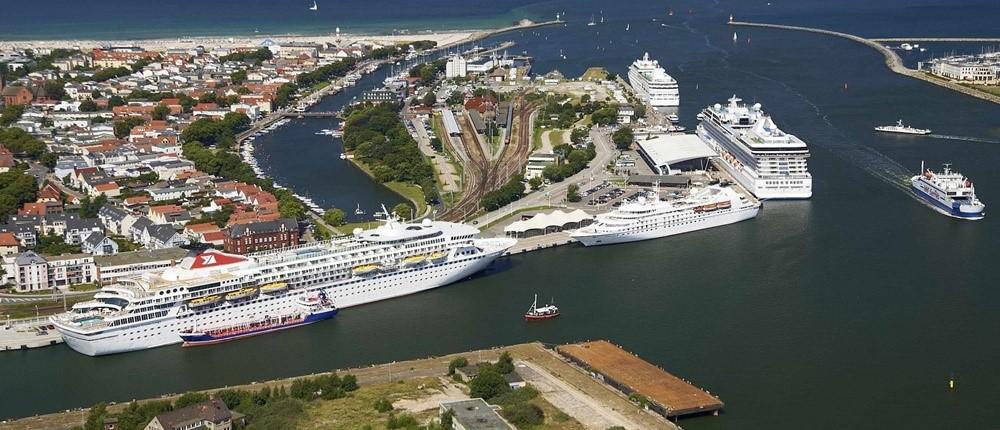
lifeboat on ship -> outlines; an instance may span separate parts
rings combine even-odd
[[[381,269],[379,264],[365,264],[363,265],[355,266],[352,270],[353,275],[365,275],[370,274],[376,272]]]
[[[288,289],[288,284],[285,282],[273,282],[265,285],[260,288],[260,292],[264,294],[273,294],[282,292]]]
[[[447,257],[447,253],[439,251],[436,252],[432,253],[427,257],[433,262],[438,263],[443,261],[448,258]]]
[[[256,295],[258,290],[255,288],[252,287],[248,288],[244,288],[234,292],[229,293],[224,296],[227,301],[235,301],[250,298]]]
[[[732,205],[731,200],[725,200],[727,201],[719,202],[718,204],[718,208],[721,209],[727,209],[731,208]]]
[[[222,295],[212,295],[191,300],[187,303],[190,308],[201,308],[213,305],[219,303],[222,299]]]
[[[427,256],[423,255],[412,255],[404,258],[402,261],[403,267],[411,267],[421,265],[427,261]]]

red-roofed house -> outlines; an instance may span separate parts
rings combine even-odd
[[[0,255],[8,255],[17,254],[19,250],[20,243],[14,233],[10,232],[0,232]]]

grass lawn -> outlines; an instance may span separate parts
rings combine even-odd
[[[543,129],[536,125],[533,132],[532,137],[531,148],[532,154],[540,149],[542,145],[541,136]]]
[[[315,92],[320,90],[330,85],[330,81],[321,81],[311,86],[310,91],[311,92]]]
[[[63,302],[60,298],[56,300],[48,300],[27,302],[12,304],[6,304],[0,305],[0,315],[5,316],[9,315],[10,319],[29,318],[38,315],[50,315],[63,312]],[[72,297],[67,299],[66,303],[67,309],[76,303],[84,301],[91,300],[91,297]],[[36,312],[36,305],[37,307],[37,315]]]
[[[416,206],[416,213],[418,217],[423,214],[427,207],[422,190],[419,186],[413,184],[400,182],[389,182],[384,184],[389,189],[410,201],[411,204]],[[349,159],[370,177],[374,178],[367,165],[356,159]],[[393,210],[390,207],[386,209]]]
[[[601,67],[589,67],[585,72],[580,79],[582,80],[599,81],[607,79],[609,76],[609,72],[605,68]]]
[[[542,409],[544,416],[544,421],[541,426],[533,427],[533,429],[558,430],[584,430],[587,428],[578,421],[564,412],[558,409],[539,395],[539,396],[529,402]]]
[[[308,404],[297,426],[301,429],[361,429],[367,426],[376,429],[385,428],[389,412],[379,413],[373,406],[378,399],[383,398],[393,402],[403,399],[418,399],[433,394],[429,391],[440,389],[441,385],[437,378],[422,378],[395,382],[364,386],[344,398],[332,400],[318,400]],[[432,409],[415,416],[419,422],[423,422],[437,415],[437,409]]]
[[[997,96],[1000,96],[1000,86],[990,86],[970,84],[962,84],[962,85],[987,93]]]
[[[84,284],[80,284],[72,285],[69,287],[71,291],[77,292],[82,291],[94,291],[99,289],[98,285],[91,283],[86,283]]]

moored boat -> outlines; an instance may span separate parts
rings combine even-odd
[[[294,310],[287,314],[275,316],[266,316],[260,320],[246,322],[203,329],[190,329],[178,333],[182,340],[184,347],[210,345],[310,324],[332,318],[339,310],[322,292],[316,295],[303,297],[296,300]]]
[[[537,294],[535,294],[533,302],[530,308],[524,315],[524,319],[529,321],[542,320],[554,318],[559,316],[560,312],[558,307],[551,303],[541,307],[537,306]]]

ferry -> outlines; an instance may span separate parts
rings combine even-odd
[[[873,129],[876,131],[890,133],[925,135],[932,133],[931,129],[921,129],[903,125],[902,120],[898,120],[896,124],[897,125],[878,126]]]
[[[537,294],[535,294],[533,303],[529,309],[524,315],[524,319],[528,321],[535,321],[555,318],[559,316],[560,314],[558,307],[551,303],[541,307],[537,307]]]
[[[679,93],[677,81],[672,77],[660,66],[656,60],[651,60],[646,52],[643,57],[633,62],[629,69],[628,75],[629,83],[637,95],[644,101],[655,107],[680,106]]]
[[[810,155],[806,143],[798,138],[779,129],[770,117],[764,113],[759,103],[749,106],[739,103],[743,100],[734,95],[727,105],[716,104],[701,111],[703,118],[697,127],[697,135],[718,153],[718,164],[725,170],[742,186],[759,199],[809,199],[812,195],[812,178],[807,166],[807,159]]]
[[[921,174],[911,178],[911,186],[915,195],[943,214],[960,219],[975,220],[983,219],[985,215],[985,205],[976,197],[974,185],[968,178],[957,172],[952,171],[949,164],[944,164],[942,173],[934,172],[921,163]]]
[[[340,309],[416,293],[460,281],[484,269],[517,242],[510,238],[480,238],[479,229],[463,224],[437,221],[404,222],[384,208],[387,215],[381,226],[368,230],[356,229],[348,236],[286,248],[239,255],[210,250],[187,256],[178,265],[119,279],[116,283],[102,287],[92,300],[75,304],[70,311],[52,316],[50,320],[70,348],[87,355],[96,356],[148,349],[183,342],[179,333],[192,328],[257,323],[264,316],[284,315],[296,310],[298,299],[323,294]],[[260,293],[236,300],[224,300],[228,294],[256,287]],[[402,264],[402,260],[414,255],[427,255],[424,264]]]
[[[713,185],[705,188],[694,190],[686,197],[668,201],[659,199],[658,191],[652,192],[650,197],[642,196],[630,201],[607,213],[598,215],[594,223],[572,232],[570,236],[586,246],[606,245],[659,238],[735,223],[756,217],[760,208],[760,203],[741,195],[728,186]]]
[[[301,297],[295,300],[296,307],[293,311],[283,315],[270,316],[266,315],[257,321],[223,325],[204,329],[192,329],[179,332],[183,347],[210,345],[302,326],[333,318],[339,310],[321,293],[319,295],[308,297]]]

